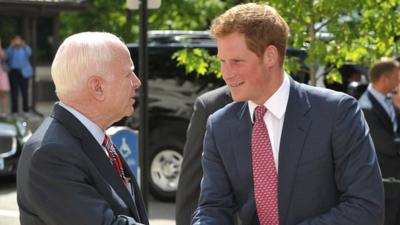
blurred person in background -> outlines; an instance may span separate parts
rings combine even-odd
[[[396,88],[393,92],[393,103],[398,110],[400,110],[400,81]],[[398,57],[395,57],[396,61],[398,61],[400,64],[400,56],[396,56]],[[400,80],[400,78],[398,79]]]
[[[400,67],[399,62],[391,58],[383,58],[372,66],[369,72],[369,76],[370,84],[359,100],[359,104],[363,111],[368,124],[378,158],[379,163],[382,174],[385,193],[385,225],[400,225],[400,162],[399,115],[399,110],[394,106],[392,97],[397,88],[399,83]]]
[[[219,109],[232,102],[232,98],[229,89],[226,85],[224,86],[207,92],[197,97],[194,106],[194,110],[186,134],[186,141],[184,147],[182,164],[178,187],[176,194],[176,225],[186,225],[190,224],[192,216],[198,204],[198,200],[200,192],[200,184],[202,176],[201,158],[203,151],[203,143],[206,127],[207,120],[210,115]]]
[[[29,80],[33,74],[33,70],[30,61],[30,57],[32,53],[31,47],[26,44],[24,39],[20,35],[16,35],[11,41],[9,47],[5,49],[5,60],[8,71],[11,93],[11,112],[16,113],[20,112],[19,107],[19,92],[21,92],[22,98],[22,108],[23,112],[29,112],[29,100],[28,96],[29,90]]]

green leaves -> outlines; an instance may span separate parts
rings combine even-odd
[[[339,71],[337,70],[339,69],[334,68],[332,69],[331,69],[329,73],[328,72],[326,79],[327,77],[327,82],[330,83],[337,83],[342,84],[343,82],[342,77]]]
[[[395,43],[395,37],[400,37],[400,8],[398,0],[349,0],[345,1],[335,0],[310,0],[306,1],[294,0],[270,0],[269,3],[273,6],[277,8],[288,23],[290,28],[290,35],[289,44],[295,47],[299,47],[303,46],[307,47],[308,55],[307,63],[312,67],[316,68],[318,65],[333,64],[340,66],[347,62],[353,62],[369,65],[384,56],[392,56],[399,53],[399,43]],[[340,74],[336,71],[331,71],[328,76],[331,81],[340,82]],[[320,38],[321,34],[327,34],[330,38]],[[311,73],[311,80],[315,82],[315,74]]]
[[[400,54],[400,44],[398,40],[400,36],[400,9],[399,0],[270,0],[257,2],[266,2],[276,8],[289,25],[290,29],[289,45],[298,48],[306,48],[308,52],[307,62],[311,70],[310,79],[314,85],[316,68],[320,65],[334,64],[339,66],[346,62],[355,62],[369,65],[384,56],[391,56]],[[127,12],[124,0],[88,0],[89,4],[88,10],[76,13],[64,13],[61,17],[61,36],[64,37],[76,32],[88,30],[99,30],[112,32],[122,37],[125,41],[130,42],[136,41],[138,36],[138,11]],[[251,2],[251,0],[163,0],[160,9],[149,10],[149,30],[181,29],[186,30],[207,30],[212,20],[227,9],[239,3]],[[218,59],[202,50],[185,50],[173,56],[188,72],[195,72],[201,75],[212,73],[220,76]],[[297,67],[289,59],[286,63],[289,72]],[[337,76],[334,71],[332,77]],[[336,77],[333,81],[340,81]]]
[[[211,20],[223,11],[226,6],[226,4],[219,0],[167,0],[169,1],[164,0],[160,9],[154,10],[150,13],[149,22],[150,29],[154,29],[191,30],[207,30],[210,24]]]
[[[296,73],[300,71],[301,69],[301,63],[299,59],[300,58],[294,57],[287,57],[284,62],[284,67],[286,72],[287,71],[290,73]]]
[[[60,21],[61,24],[60,29],[60,35],[62,39],[74,33],[85,31],[105,31],[113,33],[121,37],[126,41],[131,41],[135,40],[132,34],[135,30],[133,24],[137,24],[137,17],[130,21],[127,20],[127,11],[125,5],[126,1],[120,0],[111,1],[107,0],[88,0],[89,5],[86,10],[78,12],[66,12],[60,15]]]
[[[218,58],[214,55],[210,55],[206,50],[197,48],[192,49],[185,49],[175,52],[172,57],[174,59],[177,61],[179,66],[184,66],[186,73],[195,73],[199,75],[208,75],[213,74],[217,76],[217,77],[221,77],[221,73],[219,67],[219,62]]]

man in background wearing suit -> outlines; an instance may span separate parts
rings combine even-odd
[[[216,39],[223,78],[230,90],[234,102],[217,111],[209,117],[205,135],[202,161],[203,173],[199,203],[191,223],[196,225],[221,224],[233,224],[236,215],[243,224],[279,225],[379,225],[383,224],[384,208],[383,186],[374,148],[365,120],[356,100],[349,96],[335,91],[317,88],[295,82],[283,70],[284,57],[287,45],[288,28],[286,23],[274,8],[263,4],[250,3],[235,6],[214,20],[211,27],[211,32]]]
[[[359,100],[359,104],[363,111],[368,124],[370,128],[371,134],[377,154],[380,167],[382,174],[385,193],[385,225],[396,225],[400,224],[400,151],[399,128],[399,112],[394,106],[391,99],[392,93],[397,87],[399,82],[400,68],[399,62],[393,59],[385,58],[375,63],[371,68],[369,74],[370,84]]]
[[[193,212],[197,207],[200,190],[200,184],[202,176],[201,157],[203,150],[203,142],[208,116],[232,101],[228,86],[224,86],[205,93],[196,99],[194,106],[194,110],[187,132],[185,146],[184,144],[183,158],[176,198],[176,225],[186,225],[190,224]]]
[[[52,76],[60,102],[55,104],[52,113],[43,123],[24,146],[17,171],[17,197],[20,213],[21,225],[106,225],[130,225],[149,224],[142,198],[135,178],[124,160],[104,132],[111,125],[125,116],[130,116],[134,111],[133,106],[135,94],[141,83],[133,71],[134,67],[127,47],[119,38],[112,34],[103,32],[86,32],[73,35],[67,38],[58,49],[52,65]]]

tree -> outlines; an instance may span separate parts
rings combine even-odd
[[[343,1],[321,0],[310,0],[306,1],[294,0],[270,0],[269,3],[277,8],[287,20],[291,30],[290,44],[295,47],[299,47],[306,46],[308,53],[308,62],[310,66],[310,72],[311,84],[315,85],[316,81],[316,70],[319,64],[333,64],[339,66],[346,62],[355,62],[369,65],[382,56],[393,56],[396,44],[394,42],[395,37],[400,35],[400,29],[396,26],[399,22],[399,15],[398,0],[383,1],[379,0],[353,0]]]
[[[211,20],[222,12],[226,7],[226,2],[219,0],[163,0],[162,5],[159,9],[152,11],[149,17],[149,28],[157,30],[207,30],[210,24]]]
[[[138,22],[138,11],[129,11],[126,7],[126,0],[88,0],[88,6],[87,10],[79,12],[67,12],[62,14],[60,19],[61,23],[60,29],[62,39],[74,33],[91,30],[98,30],[110,32],[119,35],[127,42],[132,42],[137,40],[139,31]],[[219,0],[163,0],[160,8],[155,10],[149,10],[148,15],[148,30],[207,30],[210,23],[210,20],[222,12],[226,8],[226,4]]]
[[[347,62],[354,62],[368,65],[380,58],[384,56],[391,56],[399,54],[398,43],[400,35],[400,12],[398,0],[350,0],[346,1],[336,0],[269,0],[267,3],[276,8],[288,23],[290,30],[289,45],[298,48],[304,48],[308,51],[307,63],[310,67],[310,83],[315,86],[317,68],[321,65],[333,64],[339,67]],[[341,77],[338,70],[334,69],[328,74],[332,81],[341,82]],[[292,61],[287,59],[286,64],[287,68],[292,71],[300,67]],[[233,4],[248,2],[246,1],[228,1],[225,7],[230,8]],[[204,68],[200,67],[202,73],[215,72],[211,71],[204,72]],[[203,65],[209,63],[203,62],[196,65]],[[196,69],[195,65],[187,68]],[[185,62],[177,60],[181,63],[185,64]],[[176,59],[181,59],[177,55]],[[215,66],[210,66],[210,68],[215,68]],[[185,54],[190,55],[187,51]]]
[[[137,33],[139,29],[133,24],[137,24],[137,18],[133,18],[129,19],[128,11],[126,8],[126,0],[87,0],[88,6],[86,10],[77,12],[65,12],[60,15],[60,35],[62,39],[74,33],[85,31],[105,31],[117,34],[126,41],[133,41],[132,34]]]
[[[277,9],[288,23],[290,29],[289,46],[306,49],[308,53],[306,61],[310,68],[310,83],[315,85],[317,68],[321,65],[333,64],[339,67],[346,62],[355,62],[369,65],[382,56],[391,56],[399,53],[398,42],[400,35],[400,8],[398,0],[271,0],[258,2],[266,2]],[[103,30],[117,34],[128,42],[137,40],[138,30],[138,11],[128,12],[125,5],[125,0],[89,0],[90,7],[84,12],[63,14],[61,18],[61,29],[63,37],[79,31],[90,30]],[[251,1],[243,0],[164,0],[160,9],[149,11],[149,30],[172,29],[195,30],[207,30],[213,18],[234,5]],[[191,51],[185,50],[175,55],[176,59],[189,70],[196,71],[199,75],[210,74],[219,74],[218,61],[214,56],[210,56],[198,50]],[[288,70],[294,70],[300,67],[290,58],[286,63]],[[340,76],[337,70],[332,70],[329,76],[340,83]]]

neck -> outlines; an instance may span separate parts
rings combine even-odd
[[[376,91],[384,95],[386,95],[391,92],[391,91],[387,89],[387,88],[382,85],[381,85],[378,83],[373,83],[372,86]]]
[[[98,105],[97,105],[91,101],[90,102],[82,100],[76,100],[72,101],[63,101],[63,102],[76,110],[87,118],[98,126],[104,131],[115,122],[108,116],[106,116],[111,114],[109,114],[101,113],[105,111]]]

